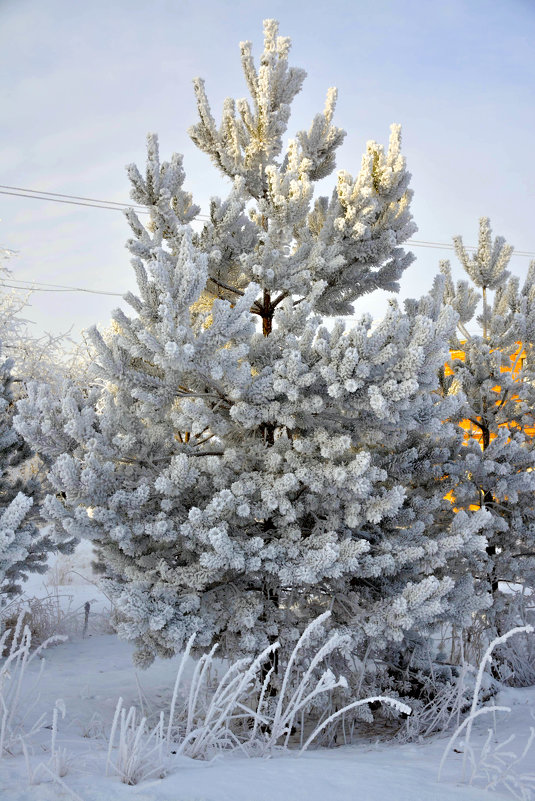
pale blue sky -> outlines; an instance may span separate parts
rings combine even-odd
[[[336,122],[348,131],[337,165],[355,174],[368,138],[387,143],[390,122],[403,123],[404,147],[415,190],[413,212],[419,228],[418,239],[444,242],[460,232],[469,245],[476,241],[478,216],[490,215],[494,230],[521,250],[535,251],[534,216],[535,157],[535,0],[306,0],[233,0],[106,0],[0,0],[0,98],[3,119],[0,137],[0,184],[128,202],[128,186],[123,165],[133,160],[143,167],[146,132],[158,131],[162,156],[168,158],[174,150],[184,153],[188,187],[204,211],[210,195],[224,193],[224,185],[205,155],[196,150],[185,131],[196,120],[191,79],[198,74],[206,79],[208,93],[217,117],[224,97],[245,95],[239,60],[239,40],[252,39],[256,55],[262,48],[262,19],[273,16],[293,42],[291,62],[306,69],[309,77],[296,101],[288,134],[304,127],[323,106],[326,89],[333,84],[340,90]],[[121,292],[134,287],[125,242],[129,229],[120,213],[0,195],[0,243],[21,252],[11,263],[16,278],[78,285]],[[105,325],[118,299],[91,295],[35,293],[29,315],[41,329],[56,331],[73,326],[74,333],[96,321]],[[402,295],[416,295],[428,288],[445,251],[416,249],[417,262],[404,274]],[[387,296],[377,292],[358,306],[380,316]],[[522,275],[528,267],[528,258],[514,257],[513,270]]]

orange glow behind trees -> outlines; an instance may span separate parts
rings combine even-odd
[[[502,365],[500,369],[500,373],[512,373],[514,380],[521,378],[521,374],[525,353],[522,343],[519,342],[516,350],[510,356],[511,365]],[[465,439],[475,439],[483,448],[482,439],[482,431],[480,427],[475,425],[473,421],[464,418],[459,424],[465,431]],[[513,421],[509,423],[500,423],[497,427],[512,427],[518,430],[523,430],[526,436],[533,437],[535,434],[535,426],[529,426],[521,427],[517,421]],[[460,360],[464,362],[466,353],[462,350],[451,350],[450,355],[452,360]],[[447,362],[445,365],[445,376],[455,375],[452,369]],[[494,385],[493,390],[497,396],[501,395],[502,389],[500,385]],[[490,442],[497,436],[495,432],[490,432]],[[520,400],[517,395],[513,395],[510,399],[511,401]],[[499,396],[494,404],[498,407],[501,402]],[[477,416],[476,421],[481,423],[481,418]]]

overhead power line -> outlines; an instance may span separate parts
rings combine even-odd
[[[126,208],[132,208],[139,214],[148,213],[148,210],[129,204],[121,204],[115,205],[114,201],[100,201],[89,198],[85,199],[90,202],[83,202],[82,199],[68,199],[69,197],[76,198],[76,196],[47,196],[47,193],[40,193],[35,190],[12,191],[11,190],[0,186],[0,194],[15,196],[58,203],[104,209],[122,211]]]
[[[29,189],[4,185],[0,185],[0,194],[9,195],[72,205],[77,205],[94,208],[99,208],[122,211],[126,208],[131,208],[139,214],[148,214],[149,212],[145,206],[128,202],[121,202],[104,200],[81,196],[77,196],[45,191]],[[197,215],[198,219],[209,219],[207,215]]]
[[[126,208],[134,209],[139,214],[149,214],[148,209],[138,204],[126,203],[98,199],[82,196],[78,196],[52,192],[48,192],[6,185],[0,185],[0,194],[16,196],[40,200],[94,208],[99,208],[122,211]],[[416,247],[453,251],[455,249],[453,243],[446,243],[430,241],[410,239],[407,244]],[[535,252],[514,250],[512,255],[531,258],[535,258]],[[198,214],[195,219],[204,221],[209,219],[208,215]],[[465,249],[473,252],[478,250],[477,246],[465,246]]]
[[[96,199],[84,196],[78,196],[70,195],[48,191],[35,190],[12,186],[4,185],[0,185],[0,189],[13,190],[19,192],[26,192],[38,195],[43,195],[61,198],[66,198],[105,204],[110,205],[119,206],[123,208],[127,205],[134,207],[141,207],[141,204],[134,204]]]
[[[92,294],[113,296],[122,297],[125,293],[113,292],[73,286],[64,285],[48,284],[41,282],[36,282],[24,281],[17,279],[10,278],[8,280],[0,279],[0,286],[18,289],[25,289],[29,292],[79,292]]]
[[[431,242],[411,239],[406,243],[418,247],[440,249],[455,250],[455,247],[453,243],[449,243]],[[515,249],[512,255],[535,258],[535,252],[521,251]],[[469,246],[463,245],[464,249],[474,252],[478,250],[478,246]]]

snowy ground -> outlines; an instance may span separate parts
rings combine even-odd
[[[0,760],[0,800],[5,801],[46,801],[77,798],[86,801],[118,801],[123,798],[144,801],[381,801],[469,801],[514,797],[503,787],[489,795],[481,778],[472,788],[460,783],[463,754],[452,751],[447,760],[442,781],[437,784],[437,771],[447,738],[440,738],[414,745],[371,743],[309,751],[299,758],[293,754],[254,759],[232,754],[208,763],[177,756],[168,764],[168,774],[164,779],[148,780],[133,787],[122,784],[118,778],[105,777],[107,740],[117,700],[122,695],[126,706],[143,703],[145,708],[158,707],[170,696],[179,660],[157,661],[146,672],[136,672],[131,664],[131,647],[106,631],[107,601],[87,579],[63,572],[62,580],[74,582],[50,588],[70,610],[71,639],[47,650],[38,701],[31,715],[35,718],[44,711],[49,725],[57,698],[63,699],[67,711],[64,719],[59,721],[57,746],[67,748],[67,770],[62,786],[40,770],[32,786],[22,753]],[[512,707],[511,714],[498,716],[495,740],[504,741],[513,733],[518,737],[506,750],[520,752],[534,723],[535,687],[528,690],[507,690],[495,701]],[[30,771],[49,759],[50,728],[45,728],[31,739]],[[475,723],[473,745],[480,747],[495,716],[489,714]],[[33,662],[22,687],[28,698],[41,664]],[[91,603],[89,636],[82,638],[83,605],[88,599]],[[528,772],[535,748],[513,772],[517,775]],[[36,577],[29,588],[30,593],[43,594],[42,578]],[[77,565],[77,572],[90,576],[88,565]],[[456,743],[456,751],[462,751],[462,743]],[[530,794],[516,797],[530,799]]]

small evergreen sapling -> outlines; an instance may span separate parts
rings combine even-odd
[[[474,506],[486,509],[490,516],[484,532],[488,539],[486,568],[479,574],[482,581],[487,584],[493,595],[493,607],[487,614],[500,632],[514,622],[506,620],[516,595],[502,591],[506,582],[518,583],[532,589],[535,575],[535,437],[535,262],[531,262],[524,285],[506,270],[513,250],[501,236],[493,240],[489,220],[483,217],[480,221],[479,245],[476,253],[470,256],[459,237],[454,238],[456,253],[468,277],[454,285],[449,262],[440,263],[446,281],[444,301],[459,313],[458,331],[451,341],[452,355],[441,379],[442,392],[450,395],[460,391],[464,398],[460,416],[470,425],[470,436],[459,455],[464,465],[453,491],[456,508]]]

